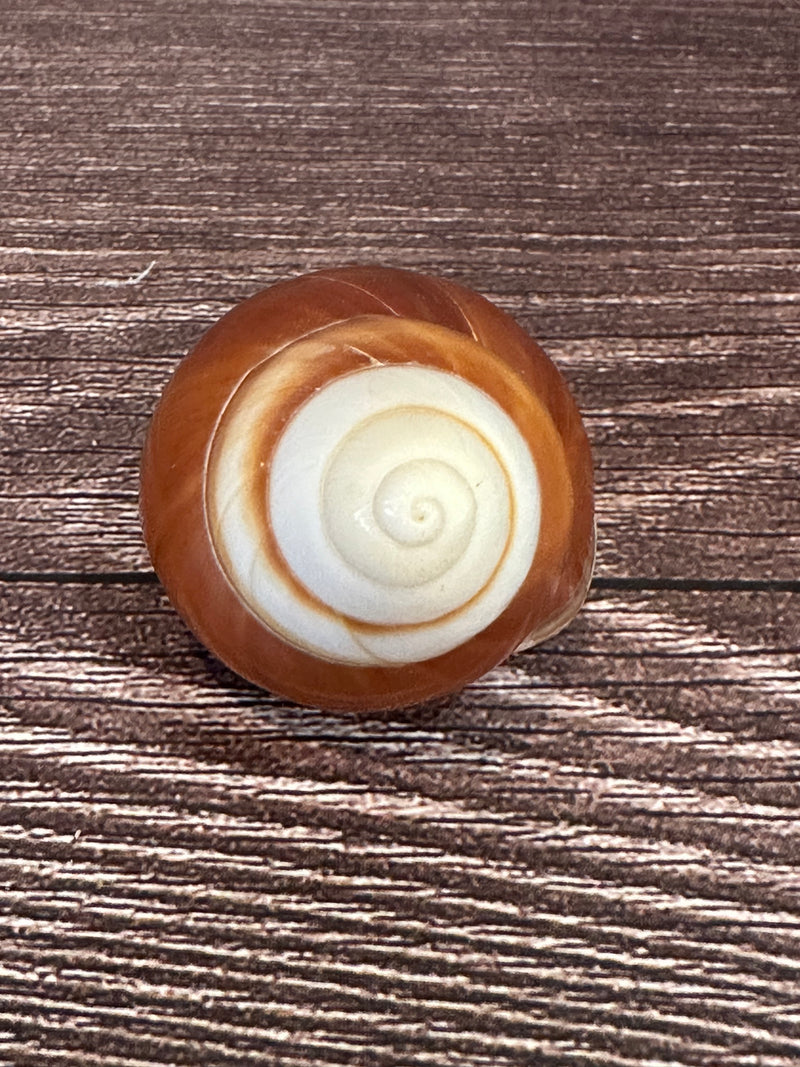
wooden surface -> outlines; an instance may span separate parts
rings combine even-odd
[[[113,6],[0,0],[0,327],[0,1062],[15,1067],[141,1067],[165,1064],[416,1067],[507,1065],[781,1067],[800,1064],[800,423],[799,8],[795,0],[716,0],[703,3],[480,0],[285,0],[169,5],[158,0],[122,0]],[[589,605],[567,631],[437,707],[361,720],[286,706],[232,676],[188,635],[151,574],[137,523],[137,457],[150,410],[177,361],[215,317],[258,288],[307,269],[357,260],[405,266],[453,277],[494,299],[539,338],[566,374],[584,411],[597,462],[599,559]]]

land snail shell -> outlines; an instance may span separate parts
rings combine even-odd
[[[482,297],[449,281],[393,269],[354,267],[309,274],[268,288],[235,307],[208,331],[170,380],[152,418],[143,453],[141,489],[142,526],[153,564],[177,610],[204,644],[237,673],[283,697],[324,708],[364,710],[407,706],[456,691],[497,665],[516,649],[538,643],[566,624],[579,609],[588,587],[595,550],[591,453],[576,405],[555,365],[512,319]]]

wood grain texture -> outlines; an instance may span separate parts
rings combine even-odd
[[[0,573],[0,1063],[5,1067],[165,1067],[173,1064],[416,1067],[521,1064],[611,1067],[794,1067],[800,1060],[800,497],[798,490],[800,179],[797,78],[800,7],[792,0],[702,3],[454,0],[251,2],[124,0],[109,12],[74,0],[57,6],[0,1]],[[596,590],[569,631],[500,668],[452,700],[401,715],[357,719],[288,706],[234,677],[194,642],[151,577],[136,514],[138,454],[150,410],[176,362],[215,318],[252,291],[303,270],[355,261],[381,262],[450,276],[496,300],[541,341],[568,378],[584,411],[597,462],[599,555]]]
[[[4,987],[19,1018],[32,1013],[45,1022],[24,1031],[43,1049],[87,1049],[85,1027],[126,1062],[246,1062],[274,1054],[279,1062],[406,1062],[493,1062],[686,1063],[795,1062],[800,1033],[795,1012],[798,976],[800,693],[796,594],[678,593],[596,596],[570,631],[476,684],[451,705],[369,722],[292,709],[233,679],[221,695],[225,674],[176,623],[157,586],[16,585],[5,611],[2,654],[7,732],[2,751],[9,945]],[[65,621],[54,643],[51,618]]]

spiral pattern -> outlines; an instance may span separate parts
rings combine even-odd
[[[209,473],[208,497],[217,549],[231,580],[255,613],[293,645],[335,662],[363,665],[416,662],[450,651],[489,625],[508,605],[532,564],[539,530],[540,498],[535,466],[525,441],[506,412],[484,391],[448,372],[415,364],[367,367],[344,374],[314,393],[291,417],[270,456],[267,498],[239,472],[248,470],[247,454],[282,374],[277,361],[268,363],[241,388],[234,411],[223,426]],[[262,530],[267,521],[278,553],[265,551]]]
[[[154,413],[143,453],[140,507],[147,549],[174,605],[203,643],[234,671],[277,694],[322,707],[357,710],[400,707],[452,692],[491,668],[516,648],[543,640],[567,622],[578,609],[588,587],[594,548],[591,456],[579,414],[562,378],[542,350],[509,317],[480,296],[449,281],[380,267],[351,267],[314,273],[272,286],[240,304],[212,326],[173,374]]]

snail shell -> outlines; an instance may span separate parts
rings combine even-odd
[[[540,348],[510,318],[480,296],[450,282],[398,270],[368,267],[323,271],[273,286],[235,307],[208,331],[168,383],[148,431],[142,463],[141,510],[145,538],[153,563],[173,603],[195,633],[223,661],[249,680],[292,699],[331,708],[372,709],[403,706],[454,691],[489,670],[518,647],[541,641],[570,620],[583,602],[590,578],[594,547],[591,456],[579,414],[561,375]]]

